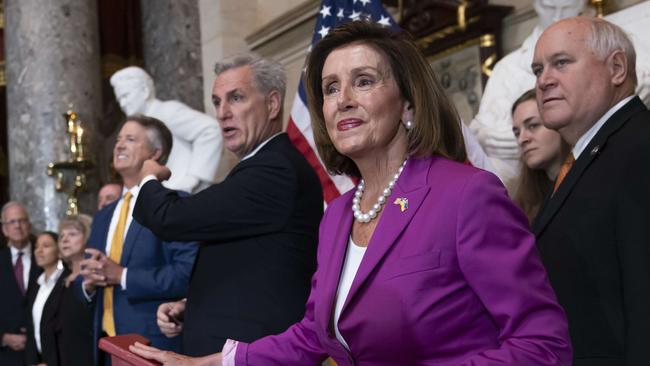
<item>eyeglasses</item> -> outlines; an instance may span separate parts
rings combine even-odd
[[[11,226],[16,224],[23,225],[29,223],[29,219],[25,218],[21,218],[17,219],[14,219],[2,222],[3,225]]]

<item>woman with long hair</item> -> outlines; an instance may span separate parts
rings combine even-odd
[[[563,141],[559,133],[543,126],[535,97],[535,89],[531,89],[522,94],[514,103],[512,107],[513,125],[513,132],[521,149],[521,169],[516,185],[513,200],[524,211],[530,223],[539,211],[544,200],[553,188],[553,182],[557,176],[563,161],[570,150],[569,145]]]
[[[359,178],[358,186],[330,203],[321,221],[316,270],[304,318],[283,333],[248,343],[229,339],[222,353],[195,359],[137,344],[130,350],[168,365],[296,365],[317,365],[330,355],[339,366],[420,365],[566,365],[572,360],[566,319],[549,284],[525,218],[508,197],[502,183],[491,173],[463,164],[466,157],[458,114],[416,44],[407,36],[367,22],[349,22],[333,30],[313,48],[307,65],[306,86],[316,143],[322,160],[331,172]]]

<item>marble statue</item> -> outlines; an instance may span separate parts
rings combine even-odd
[[[168,188],[182,190],[188,192],[196,192],[208,186],[212,183],[218,167],[222,151],[222,137],[217,121],[213,118],[190,107],[176,100],[162,101],[156,98],[153,80],[144,70],[138,67],[131,66],[120,70],[113,74],[110,80],[121,108],[126,115],[142,114],[156,118],[165,123],[173,135],[173,147],[166,165],[172,172],[171,178],[163,184]]]
[[[507,55],[496,63],[483,93],[478,113],[470,123],[470,130],[475,134],[498,175],[503,182],[509,182],[516,177],[518,170],[519,149],[512,131],[511,107],[516,98],[535,85],[535,79],[530,67],[536,42],[544,29],[555,21],[580,14],[585,6],[586,0],[534,0],[533,5],[539,17],[539,23],[525,40],[520,48]],[[637,55],[636,66],[638,80],[637,93],[646,105],[650,106],[650,42],[646,35],[650,33],[650,2],[646,1],[605,17],[608,20],[618,25],[627,32],[634,43]]]
[[[505,183],[511,181],[518,174],[519,149],[512,131],[511,107],[515,100],[526,91],[534,87],[535,83],[535,78],[531,70],[531,66],[535,45],[539,37],[545,28],[557,20],[577,15],[582,11],[585,5],[585,0],[534,0],[533,5],[539,17],[539,23],[525,40],[520,48],[507,55],[496,63],[486,85],[477,114],[470,123],[470,129],[477,137],[500,179]]]

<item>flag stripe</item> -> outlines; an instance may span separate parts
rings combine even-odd
[[[320,160],[305,138],[303,134],[299,133],[297,128],[292,119],[290,118],[287,128],[287,132],[292,143],[304,156],[317,173],[323,190],[323,196],[326,202],[329,202],[339,196],[340,193],[330,176],[321,164]]]
[[[306,158],[315,170],[321,182],[325,201],[329,202],[343,193],[354,187],[355,183],[350,177],[338,175],[334,176],[329,175],[317,153],[309,113],[307,109],[306,95],[304,85],[304,73],[295,96],[287,128],[288,135],[294,145]],[[379,0],[322,0],[321,6],[312,38],[312,47],[332,29],[341,23],[353,20],[366,19],[375,21],[380,24],[397,29],[396,24],[392,18],[383,8]]]

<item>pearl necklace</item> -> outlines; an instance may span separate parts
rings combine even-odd
[[[367,213],[362,213],[360,206],[361,199],[365,188],[365,182],[362,178],[354,195],[352,209],[355,219],[362,223],[368,223],[377,217],[377,215],[381,210],[387,199],[391,194],[394,186],[404,168],[407,160],[405,159],[401,165],[379,197],[377,201]]]

